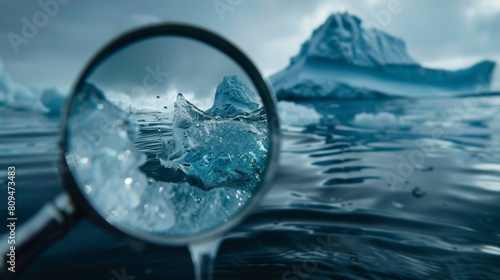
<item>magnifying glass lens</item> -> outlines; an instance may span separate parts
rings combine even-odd
[[[156,36],[127,45],[100,62],[77,86],[69,108],[66,136],[67,145],[66,160],[79,190],[90,205],[105,221],[125,232],[135,235],[147,234],[170,237],[195,235],[219,226],[234,218],[252,199],[255,193],[260,192],[268,163],[270,144],[268,117],[260,95],[247,72],[229,56],[215,48],[198,40],[179,36]]]

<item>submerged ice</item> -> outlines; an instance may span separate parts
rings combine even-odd
[[[147,156],[137,148],[134,142],[138,133],[138,126],[127,113],[107,100],[101,90],[89,83],[80,89],[74,100],[67,128],[67,143],[68,151],[65,156],[74,177],[82,191],[101,216],[115,226],[135,229],[162,235],[190,235],[207,230],[225,222],[247,204],[259,182],[266,163],[268,140],[266,129],[265,116],[262,109],[248,112],[255,107],[251,105],[245,108],[243,102],[234,102],[242,112],[238,114],[209,115],[200,110],[179,95],[175,107],[173,139],[164,139],[163,149],[157,156],[163,165],[157,168],[170,168],[184,175],[186,179],[175,182],[155,181],[139,169],[147,160]]]
[[[221,187],[233,188],[251,191],[255,189],[259,183],[266,165],[268,148],[268,138],[266,116],[263,109],[258,109],[255,93],[245,85],[235,76],[226,77],[218,86],[213,107],[205,112],[199,109],[184,98],[182,94],[178,95],[174,107],[173,134],[171,138],[163,139],[163,149],[157,156],[163,166],[185,176],[188,182],[199,187],[204,190],[208,190]]]

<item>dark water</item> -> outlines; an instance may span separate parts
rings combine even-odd
[[[319,124],[303,127],[285,127],[282,156],[276,183],[264,203],[223,241],[216,263],[216,279],[500,279],[500,113],[500,97],[473,98],[464,99],[442,99],[321,102],[310,103],[323,117]],[[84,221],[66,237],[47,251],[31,266],[21,279],[193,279],[193,270],[188,250],[181,248],[143,246],[120,238]],[[58,119],[36,114],[0,109],[0,163],[2,178],[6,177],[6,166],[16,165],[18,220],[24,221],[34,214],[41,205],[63,190],[54,171],[58,154]],[[374,129],[354,127],[353,118],[359,113],[389,112],[397,116],[396,121]],[[143,135],[151,135],[151,152],[158,148],[156,126],[143,127]],[[7,203],[0,203],[1,218],[5,217]],[[396,184],[388,184],[386,174],[393,174]],[[6,202],[5,190],[0,197]],[[431,140],[437,130],[441,133]]]

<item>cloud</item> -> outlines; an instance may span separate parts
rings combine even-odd
[[[158,23],[162,21],[163,20],[159,17],[151,14],[135,14],[130,18],[131,20],[131,24],[132,26],[141,25],[148,25]]]
[[[114,99],[118,96],[122,98],[129,96],[136,109],[161,109],[165,106],[172,109],[178,93],[183,93],[190,101],[201,109],[207,109],[214,102],[215,90],[226,75],[236,75],[255,92],[255,87],[246,72],[238,64],[225,54],[211,46],[193,39],[189,39],[176,36],[153,37],[128,46],[111,56],[97,66],[87,80],[104,91],[109,99],[108,94],[112,94]]]
[[[390,1],[378,0],[351,1],[341,0],[321,0],[299,1],[280,0],[266,1],[245,1],[226,14],[222,22],[210,1],[191,0],[179,1],[152,0],[148,1],[107,1],[89,0],[84,2],[72,1],[61,10],[16,56],[7,40],[0,40],[0,50],[12,76],[21,84],[69,88],[87,62],[99,49],[113,38],[133,26],[152,23],[162,19],[171,22],[181,22],[203,26],[227,37],[250,56],[267,75],[286,67],[291,57],[298,53],[300,46],[311,34],[314,28],[321,24],[330,12],[348,11],[367,21],[374,21],[374,14],[385,9]],[[442,60],[441,66],[450,60],[459,67],[465,66],[459,62],[469,64],[472,59],[500,59],[500,38],[498,34],[500,11],[498,1],[444,0],[440,1],[428,0],[413,1],[399,0],[403,9],[400,13],[392,15],[389,24],[384,27],[387,32],[405,40],[412,56],[424,64]],[[0,36],[6,37],[7,32],[17,32],[21,29],[23,16],[30,16],[40,8],[36,2],[0,1]]]

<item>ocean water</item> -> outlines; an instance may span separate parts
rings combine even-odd
[[[262,205],[239,226],[227,234],[221,245],[216,262],[214,279],[500,279],[500,96],[438,99],[398,99],[307,102],[301,104],[315,109],[321,116],[320,123],[304,126],[284,126],[281,160],[276,182]],[[188,248],[146,246],[111,234],[84,220],[64,238],[49,249],[32,264],[21,279],[193,279],[193,269]],[[1,108],[0,113],[0,180],[5,187],[7,166],[16,166],[18,222],[26,221],[44,204],[63,190],[55,172],[58,156],[58,118],[30,112],[22,112]],[[153,154],[160,148],[157,132],[160,120],[144,118],[139,138],[143,151]],[[0,211],[6,214],[6,203],[1,203]],[[150,171],[156,167],[151,163],[143,167]],[[6,190],[0,196],[6,202]]]

